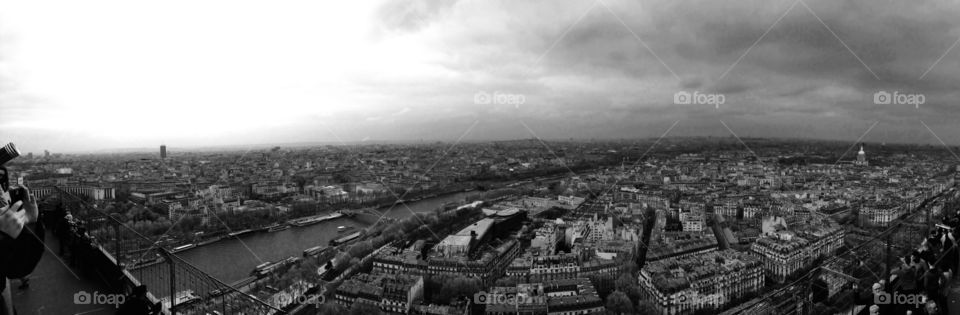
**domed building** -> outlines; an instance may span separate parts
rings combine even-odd
[[[860,166],[868,166],[869,164],[866,158],[865,152],[862,145],[861,145],[858,153],[857,158],[854,164]]]

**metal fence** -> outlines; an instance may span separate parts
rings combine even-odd
[[[115,218],[91,205],[78,196],[54,186],[61,207],[75,218],[77,223],[71,226],[67,242],[90,244],[94,248],[99,248],[112,257],[112,261],[123,275],[130,278],[132,285],[145,284],[153,300],[161,303],[164,314],[283,314],[282,310],[248,293],[224,283],[199,269],[177,256],[175,252],[163,246],[160,239],[152,239],[127,226]]]

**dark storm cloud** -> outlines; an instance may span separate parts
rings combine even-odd
[[[445,90],[471,95],[475,90],[508,90],[526,94],[530,103],[518,113],[563,123],[590,119],[615,131],[625,128],[614,124],[626,120],[650,122],[677,118],[743,116],[755,119],[743,121],[745,132],[775,137],[784,131],[770,121],[812,119],[823,116],[836,119],[813,121],[820,129],[842,133],[850,126],[878,120],[928,119],[932,121],[959,116],[955,101],[960,94],[960,47],[943,56],[960,35],[960,3],[947,1],[895,2],[859,0],[751,1],[462,1],[445,6],[424,2],[413,15],[409,9],[384,9],[384,25],[408,30],[414,24],[446,58],[438,64],[464,76],[438,86],[465,87]],[[726,94],[729,104],[720,109],[673,106],[671,95],[680,89]],[[921,108],[872,105],[872,95],[880,90],[927,94],[927,103]]]

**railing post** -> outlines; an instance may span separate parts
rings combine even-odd
[[[123,253],[121,246],[121,230],[120,232],[121,227],[117,224],[107,219],[107,224],[113,223],[115,230],[115,242],[114,253],[119,265],[120,263],[121,257]]]
[[[169,293],[170,304],[169,311],[171,315],[176,315],[176,312],[174,308],[176,304],[176,295],[175,284],[176,278],[175,274],[176,270],[175,265],[170,253],[162,247],[158,249],[162,254],[169,265],[169,277],[170,281],[169,285],[170,295]]]
[[[891,257],[892,243],[891,245],[892,239],[892,234],[896,232],[897,229],[899,229],[899,223],[889,232],[891,233],[886,235],[885,262],[885,267],[884,276],[883,280],[889,279],[891,272]]]

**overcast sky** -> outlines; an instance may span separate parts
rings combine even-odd
[[[960,1],[792,0],[707,1],[675,0],[435,1],[309,1],[305,2],[189,1],[142,2],[138,1],[0,1],[0,142],[14,141],[25,152],[168,146],[172,147],[314,141],[504,139],[539,137],[552,139],[657,137],[678,121],[669,136],[688,135],[802,137],[892,142],[960,143],[960,92]],[[673,104],[675,92],[722,93],[723,105]],[[880,90],[925,96],[925,104],[874,104],[873,95]],[[521,94],[523,104],[510,103],[504,98],[476,102],[477,95]]]

